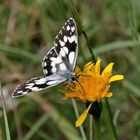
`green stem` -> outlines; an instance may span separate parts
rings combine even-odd
[[[114,140],[118,140],[118,138],[115,127],[113,123],[113,121],[110,107],[109,103],[107,99],[105,99],[105,101],[108,113],[109,118],[108,118],[111,128],[113,132]]]
[[[79,118],[79,114],[76,102],[73,98],[72,101],[72,102],[75,113],[76,114],[76,118]],[[83,127],[84,126],[80,126],[80,130],[83,140],[87,140]]]
[[[93,140],[93,117],[94,116],[90,115],[90,119],[89,124],[90,122],[89,126],[90,128],[89,135],[89,139],[92,140]]]
[[[95,132],[95,136],[96,140],[101,140],[100,126],[100,119],[96,120],[98,119],[94,119]]]
[[[88,37],[85,31],[82,31],[83,34],[87,42],[87,45],[90,53],[94,62],[96,62],[96,59],[94,54],[90,43],[88,39]]]

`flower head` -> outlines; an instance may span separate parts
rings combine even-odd
[[[96,63],[97,64],[95,64],[91,62],[87,63],[84,68],[83,71],[79,70],[77,78],[78,78],[76,82],[75,80],[70,87],[70,90],[66,93],[65,94],[65,98],[72,98],[87,103],[87,102],[90,103],[88,107],[87,108],[78,119],[76,122],[76,125],[77,127],[81,125],[85,119],[91,107],[93,102],[100,102],[100,100],[106,97],[110,97],[112,96],[112,92],[109,91],[110,85],[110,83],[116,81],[121,80],[124,78],[123,75],[116,75],[112,76],[112,73],[113,63],[111,63],[108,65],[106,67],[102,72],[101,74],[100,69],[101,61],[99,58]]]

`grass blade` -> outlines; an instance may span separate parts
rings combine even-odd
[[[25,135],[24,140],[30,140],[32,137],[39,129],[45,122],[49,117],[48,114],[44,114],[37,122],[37,123],[34,124],[29,132]]]
[[[3,95],[2,91],[1,82],[0,85],[0,90],[2,103],[3,110],[4,118],[5,128],[6,134],[6,138],[7,140],[11,140],[10,133],[10,131],[8,123],[8,118],[7,117],[5,104]]]

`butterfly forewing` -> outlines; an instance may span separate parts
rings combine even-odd
[[[42,63],[43,69],[44,74],[47,76],[54,73],[58,73],[64,71],[63,73],[65,74],[64,72],[68,73],[69,71],[73,71],[75,67],[76,63],[77,56],[78,50],[77,44],[78,40],[77,30],[75,22],[71,17],[65,24],[59,32],[55,39],[54,43],[54,47],[50,50],[44,58]]]
[[[45,77],[39,77],[33,78],[25,83],[18,86],[13,93],[13,97],[21,96],[31,92],[34,92],[45,89],[46,88],[52,87],[69,79],[67,78],[72,74],[76,64],[76,62],[78,50],[77,41],[78,43],[77,35],[78,37],[77,32],[76,25],[74,19],[70,18],[65,24],[59,32],[55,39],[54,43],[54,47],[51,48],[44,58],[42,64],[43,70]]]
[[[64,60],[67,59],[69,65],[71,66],[72,70],[75,68],[76,61],[78,49],[77,45],[78,39],[77,30],[75,22],[71,17],[65,24],[62,28],[59,33],[56,37],[55,39],[55,43],[54,43],[56,47],[56,49],[59,54]]]

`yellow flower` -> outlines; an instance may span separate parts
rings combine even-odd
[[[122,75],[116,75],[112,76],[112,73],[113,63],[108,64],[101,74],[100,69],[101,61],[99,58],[96,63],[97,64],[95,64],[91,62],[87,63],[84,68],[82,72],[79,68],[79,71],[77,77],[77,81],[74,81],[71,85],[69,90],[66,94],[65,92],[65,98],[72,98],[87,103],[87,102],[90,103],[86,110],[84,111],[75,123],[76,127],[79,127],[84,121],[91,107],[93,102],[100,102],[100,100],[106,97],[110,97],[112,96],[112,92],[109,91],[110,85],[110,83],[116,81],[124,79],[124,76]]]

